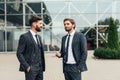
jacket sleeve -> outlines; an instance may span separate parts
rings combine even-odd
[[[85,36],[82,34],[81,33],[80,40],[80,51],[81,55],[80,59],[79,64],[78,66],[81,71],[86,71],[87,69],[86,63],[87,55],[87,44]]]
[[[42,62],[43,66],[42,64],[43,69],[42,67],[43,71],[45,71],[45,57],[43,44],[41,40],[41,36],[39,36],[40,42],[42,46],[41,50],[42,48],[41,52],[42,50],[42,55],[41,53],[42,57],[41,55],[42,59]]]
[[[25,35],[21,35],[20,37],[18,46],[17,51],[17,57],[21,65],[23,65],[23,66],[25,70],[29,67],[29,65],[26,61],[24,57],[25,50],[26,46],[26,42],[24,36]]]
[[[61,57],[59,58],[63,57],[63,39],[62,37],[61,46],[61,51],[60,49]]]

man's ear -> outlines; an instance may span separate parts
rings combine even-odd
[[[75,25],[73,23],[73,27],[75,30]]]
[[[35,26],[37,25],[36,22],[33,22],[32,25]]]

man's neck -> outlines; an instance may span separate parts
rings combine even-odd
[[[32,31],[37,34],[37,31],[35,29],[31,28]]]
[[[75,30],[73,28],[72,30],[67,33],[70,34]]]

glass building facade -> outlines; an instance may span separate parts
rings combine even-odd
[[[41,16],[43,20],[43,28],[42,32],[38,33],[41,35],[44,46],[45,51],[56,51],[60,49],[61,44],[61,40],[62,36],[66,34],[65,30],[64,29],[63,20],[68,17],[73,18],[76,22],[76,31],[81,32],[82,32],[86,35],[87,41],[87,46],[89,50],[94,49],[97,47],[102,46],[104,47],[104,42],[107,43],[106,29],[108,26],[108,24],[100,24],[100,21],[105,21],[107,18],[112,17],[118,20],[119,23],[120,19],[120,8],[119,10],[120,5],[120,1],[118,0],[72,0],[0,0],[0,52],[4,52],[3,51],[7,52],[11,51],[15,51],[17,50],[18,42],[20,35],[28,31],[30,28],[28,21],[31,16],[36,15]],[[118,22],[118,26],[119,28],[119,24]],[[119,33],[119,29],[118,27],[118,31]]]

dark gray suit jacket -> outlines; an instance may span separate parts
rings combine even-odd
[[[79,71],[80,70],[82,72],[87,70],[86,62],[87,56],[87,51],[86,40],[85,36],[81,33],[75,32],[74,36],[73,37],[72,46],[73,56],[76,62],[76,65]],[[64,69],[65,65],[64,60],[65,56],[63,55],[67,54],[65,52],[65,41],[67,37],[67,35],[65,35],[62,39],[61,49],[60,53],[61,51],[61,57],[63,57],[63,72],[65,68]]]
[[[20,69],[18,70],[23,71],[25,71],[28,67],[29,66],[32,64],[33,64],[34,60],[33,62],[34,59],[32,59],[32,55],[33,56],[36,54],[40,54],[40,53],[38,53],[36,49],[38,49],[37,46],[37,44],[36,44],[34,39],[30,31],[29,31],[26,33],[21,35],[19,41],[17,52],[17,57],[20,63]],[[41,44],[42,46],[41,47],[41,56],[38,57],[41,57],[42,62],[41,60],[42,64],[42,70],[45,71],[45,65],[44,52],[42,42]],[[39,35],[39,39],[41,42],[41,37]]]

